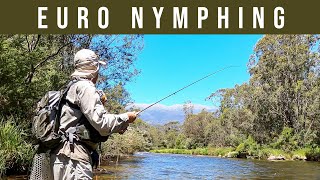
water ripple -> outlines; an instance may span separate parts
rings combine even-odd
[[[121,162],[117,172],[113,174],[105,175],[99,177],[108,179],[109,178],[132,179],[210,179],[320,179],[320,163],[316,162],[299,162],[295,161],[275,162],[257,160],[237,159],[215,158],[217,157],[197,156],[179,155],[167,154],[139,153],[135,155],[133,160]]]

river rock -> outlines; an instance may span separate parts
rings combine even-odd
[[[292,160],[299,160],[303,161],[307,160],[306,156],[294,155],[292,156]]]
[[[277,156],[272,155],[270,156],[269,156],[267,160],[274,161],[281,160],[285,160],[285,157],[281,155]]]
[[[248,158],[249,156],[250,155],[246,152],[239,152],[237,157],[240,158]]]
[[[238,152],[234,151],[230,152],[225,156],[228,158],[237,158],[238,154]]]

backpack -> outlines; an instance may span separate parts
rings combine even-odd
[[[67,92],[72,84],[78,81],[73,80],[69,82],[67,86],[63,89],[58,91],[50,91],[46,93],[44,97],[37,103],[37,107],[35,111],[35,114],[32,121],[32,131],[38,145],[38,153],[45,152],[58,146],[63,140],[61,133],[59,133],[60,121],[61,110],[62,106],[61,103],[62,99],[66,96]]]
[[[72,84],[76,83],[79,80],[75,80],[70,82],[63,90],[57,91],[51,91],[47,92],[45,96],[38,102],[35,115],[33,118],[32,127],[32,131],[36,139],[36,144],[40,145],[38,148],[38,153],[45,152],[52,149],[56,148],[58,145],[67,140],[73,145],[73,134],[77,135],[79,142],[86,146],[90,150],[95,150],[99,143],[107,141],[110,136],[101,136],[99,132],[91,125],[83,114],[75,127],[69,128],[72,132],[62,132],[59,130],[60,124],[60,119],[62,106],[66,105],[72,108],[80,110],[80,107],[66,100],[66,95]]]

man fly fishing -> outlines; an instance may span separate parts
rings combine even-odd
[[[104,105],[106,100],[102,92],[96,89],[95,85],[97,81],[100,65],[105,65],[105,63],[99,60],[97,55],[93,51],[86,49],[82,49],[76,53],[74,58],[75,72],[71,75],[72,79],[63,91],[48,92],[41,100],[37,106],[36,114],[33,121],[33,131],[39,142],[39,147],[34,158],[34,162],[30,179],[51,179],[51,175],[54,180],[89,179],[93,179],[92,165],[93,157],[97,157],[96,149],[99,143],[105,142],[112,133],[124,133],[127,129],[129,123],[133,123],[138,115],[149,108],[192,85],[217,73],[233,66],[226,67],[210,74],[180,89],[143,109],[139,112],[129,112],[122,114],[110,114],[105,110]],[[37,161],[40,157],[50,150],[50,163],[52,175],[44,173],[46,167],[43,160]],[[37,167],[43,167],[43,170]]]
[[[99,142],[99,136],[104,142],[111,133],[122,133],[126,130],[128,123],[132,123],[136,118],[136,112],[129,112],[122,114],[109,114],[105,109],[98,91],[95,86],[98,78],[99,67],[105,63],[99,60],[97,55],[93,51],[86,49],[82,49],[76,53],[74,59],[75,71],[71,76],[73,81],[69,86],[64,98],[62,101],[61,110],[59,131],[65,135],[65,140],[57,147],[51,151],[51,164],[54,180],[88,179],[92,179],[93,177],[91,161],[91,153],[96,149]]]

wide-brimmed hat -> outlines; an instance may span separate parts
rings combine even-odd
[[[74,63],[75,71],[71,76],[73,77],[92,78],[96,77],[98,73],[99,69],[99,65],[105,65],[107,64],[103,61],[99,60],[98,54],[97,56],[96,53],[91,50],[87,49],[82,49],[75,54],[74,59]]]

